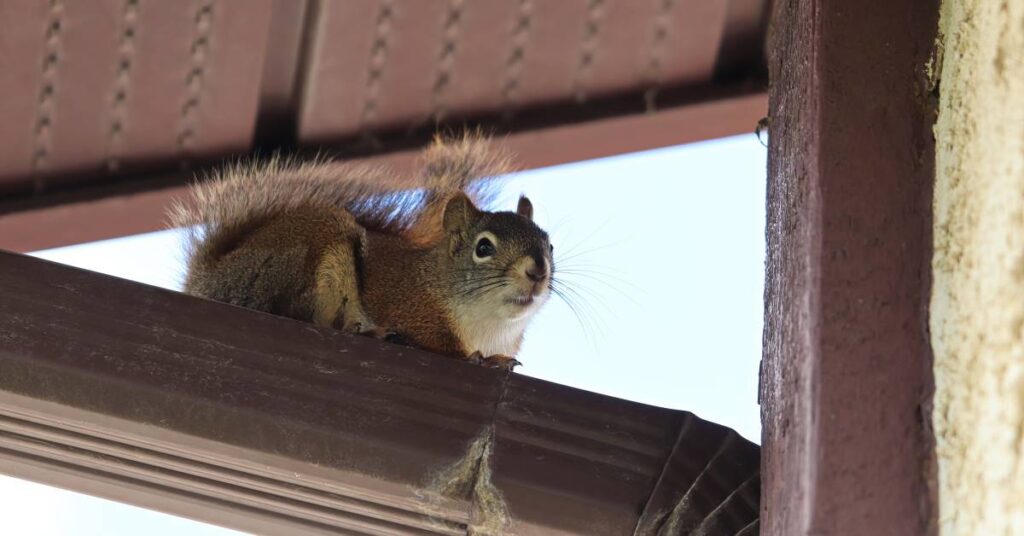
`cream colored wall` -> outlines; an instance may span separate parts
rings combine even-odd
[[[936,430],[939,471],[940,533],[944,535],[1024,535],[1024,0],[943,0],[940,39],[944,54],[934,67],[940,78],[940,108],[936,128],[936,155],[934,288],[930,313],[936,384],[934,421]]]

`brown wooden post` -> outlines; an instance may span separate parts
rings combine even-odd
[[[936,34],[938,3],[904,0],[829,2],[821,0],[783,0],[776,2],[769,44],[771,77],[765,344],[761,391],[763,422],[763,535],[913,535],[934,533],[932,446],[929,411],[932,382],[927,320],[931,247],[931,194],[934,174],[933,105],[925,74]]]

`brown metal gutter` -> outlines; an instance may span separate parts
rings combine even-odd
[[[260,534],[483,534],[488,526],[502,534],[685,534],[703,524],[707,534],[735,534],[757,520],[758,448],[725,428],[683,412],[642,405],[466,363],[23,256],[0,252],[0,287],[4,288],[0,323],[0,472]]]

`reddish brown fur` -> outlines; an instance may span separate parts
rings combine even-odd
[[[462,222],[466,229],[445,229],[442,221],[448,201],[466,191],[478,199],[487,199],[486,179],[507,170],[507,158],[490,153],[484,140],[467,136],[449,143],[439,139],[423,155],[423,171],[414,183],[400,184],[387,170],[353,167],[331,162],[300,163],[275,160],[261,166],[233,166],[193,189],[193,206],[178,206],[171,217],[176,225],[195,226],[190,235],[186,292],[221,301],[353,331],[376,331],[369,318],[379,321],[416,346],[451,355],[466,356],[470,351],[459,341],[451,310],[458,286],[453,256],[456,246],[464,248],[467,230],[488,214],[471,209],[475,219]],[[527,220],[514,226],[515,240],[510,237],[508,244],[530,244],[548,237]]]
[[[444,255],[444,248],[418,248],[399,238],[378,233],[368,233],[369,248],[365,260],[362,299],[370,318],[388,318],[388,328],[400,334],[415,346],[450,355],[467,355],[455,335],[452,320],[443,304],[448,303],[446,274],[437,273],[437,255]]]

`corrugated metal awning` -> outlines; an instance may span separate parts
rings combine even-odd
[[[164,204],[180,193],[180,187],[149,198],[133,195],[183,185],[195,170],[223,157],[260,151],[328,149],[342,156],[363,157],[416,148],[437,131],[476,126],[508,138],[525,166],[544,165],[749,131],[765,110],[762,46],[766,0],[193,0],[188,2],[53,0],[49,2],[0,2],[0,144],[0,246],[21,251],[160,228]],[[77,204],[106,199],[100,210]],[[52,207],[75,204],[70,216]]]

